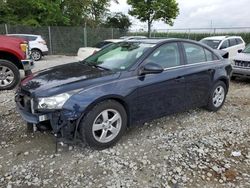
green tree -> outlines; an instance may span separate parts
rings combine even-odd
[[[179,12],[178,3],[174,0],[127,0],[128,4],[132,6],[132,8],[129,12],[130,15],[134,16],[143,22],[147,22],[148,26],[148,35],[150,38],[151,34],[151,28],[153,21],[161,20],[165,22],[166,24],[173,25],[173,20],[178,16]]]
[[[104,19],[109,11],[108,8],[111,1],[118,3],[118,0],[0,0],[0,23],[15,24],[33,26],[49,26],[47,25],[56,26],[60,25],[62,26],[66,26],[70,25],[75,26],[83,25],[86,23],[90,26],[96,26],[103,22]]]
[[[83,25],[86,23],[87,23],[89,15],[88,10],[89,5],[90,7],[91,0],[61,0],[60,7],[63,15],[67,17],[70,21],[69,25],[76,26]]]
[[[130,21],[129,17],[125,15],[122,13],[115,13],[113,16],[111,15],[107,17],[105,24],[106,27],[118,28],[122,30],[128,30],[129,28],[132,24]]]
[[[0,23],[16,24],[33,26],[52,25],[68,25],[69,23],[69,19],[63,15],[59,6],[61,1],[59,0],[25,0],[27,1],[19,0],[2,0],[1,5],[1,10],[4,6],[5,10],[2,15],[1,13],[1,18]]]

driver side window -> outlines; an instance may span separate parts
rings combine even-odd
[[[146,62],[155,63],[163,67],[164,68],[169,68],[177,66],[181,65],[180,64],[180,56],[179,49],[177,43],[167,43],[169,44],[165,44],[156,49],[146,60]]]

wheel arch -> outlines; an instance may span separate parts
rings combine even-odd
[[[229,87],[229,79],[226,77],[219,77],[216,81],[215,83],[219,81],[221,81],[226,85],[227,91],[228,93]]]
[[[41,52],[42,54],[42,50],[36,47],[32,48],[31,47],[31,52],[33,50],[37,50]]]
[[[131,125],[130,124],[130,109],[128,104],[125,99],[121,96],[117,95],[106,95],[108,96],[104,96],[97,99],[86,107],[84,111],[84,115],[82,116],[84,116],[92,109],[93,109],[94,106],[101,102],[108,101],[108,100],[112,100],[117,102],[121,104],[125,110],[127,115],[128,121],[126,122],[128,122],[127,126]]]
[[[14,64],[18,69],[23,69],[23,67],[18,57],[15,55],[11,53],[3,51],[0,51],[0,59],[7,60]]]

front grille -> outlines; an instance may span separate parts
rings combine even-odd
[[[250,61],[243,61],[235,60],[235,65],[239,67],[248,68],[250,68]]]

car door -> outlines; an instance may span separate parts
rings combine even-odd
[[[183,48],[186,61],[185,77],[187,90],[186,97],[186,104],[188,108],[191,108],[198,107],[206,105],[209,95],[211,86],[212,86],[213,75],[215,71],[215,66],[213,69],[213,64],[216,59],[218,59],[211,51],[197,44],[185,42],[183,42]]]
[[[164,115],[177,112],[185,109],[184,98],[185,100],[185,80],[183,76],[183,58],[180,52],[180,45],[176,42],[164,44],[152,52],[150,56],[144,60],[144,64],[149,63],[155,63],[162,66],[165,70],[161,73],[157,74],[149,74],[142,76],[138,76],[139,84],[137,91],[137,97],[135,103],[137,107],[136,112],[137,117],[141,120],[148,120],[154,118],[160,117]]]

